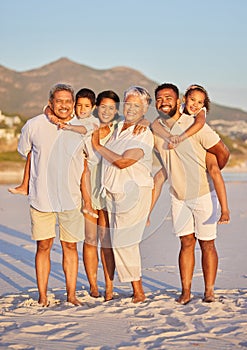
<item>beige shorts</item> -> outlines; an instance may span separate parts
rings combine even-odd
[[[59,240],[67,242],[78,242],[84,240],[84,218],[79,208],[62,212],[41,212],[30,206],[31,223],[32,229],[32,239],[38,241],[56,237],[56,229],[59,228]]]
[[[217,210],[218,204],[217,197],[215,191],[209,193],[197,198],[189,200],[178,200],[173,194],[171,198],[172,208],[172,215],[175,234],[179,237],[194,233],[196,238],[200,240],[212,240],[216,238],[217,226]]]

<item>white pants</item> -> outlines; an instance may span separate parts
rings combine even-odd
[[[145,229],[147,218],[150,210],[152,195],[152,189],[148,187],[139,187],[137,195],[137,191],[135,191],[134,196],[126,194],[115,194],[107,192],[106,196],[109,219],[112,243],[116,267],[119,279],[122,282],[138,281],[141,277],[141,259],[139,245],[142,239],[143,233]],[[126,206],[126,200],[130,204]]]

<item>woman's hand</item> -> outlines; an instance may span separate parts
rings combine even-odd
[[[100,146],[100,129],[98,128],[93,131],[91,140],[93,148],[96,150],[98,150]]]

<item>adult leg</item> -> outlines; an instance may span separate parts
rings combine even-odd
[[[131,282],[133,290],[133,296],[132,301],[135,303],[141,302],[145,301],[145,294],[143,290],[142,281],[141,277],[140,280]]]
[[[53,238],[49,238],[51,239],[48,239],[37,241],[37,247],[35,260],[36,270],[36,275],[37,283],[39,294],[39,298],[38,303],[44,305],[42,306],[46,306],[48,305],[47,296],[47,290],[51,264],[50,263],[50,253],[53,242]]]
[[[98,254],[97,223],[97,219],[93,218],[88,215],[84,215],[85,219],[85,234],[86,238],[83,244],[83,259],[85,270],[89,284],[90,288],[90,295],[96,298],[100,296],[98,289],[97,281],[98,261]]]
[[[98,227],[98,231],[101,243],[101,247],[100,251],[101,255],[101,259],[103,267],[105,280],[105,301],[110,301],[113,297],[113,285],[115,266],[114,254],[113,253],[110,235],[109,221],[107,212],[104,210],[100,210],[99,213]]]
[[[190,301],[191,295],[191,287],[193,274],[195,263],[195,253],[194,253],[196,241],[194,234],[190,234],[185,236],[180,237],[181,246],[179,256],[179,266],[182,289],[182,292],[180,296],[176,301],[182,304],[186,304]]]
[[[75,305],[81,305],[81,303],[76,297],[76,285],[78,273],[78,258],[77,243],[74,243],[62,241],[61,242],[63,253],[63,268],[65,276],[66,283],[67,297],[67,301]]]
[[[202,267],[204,279],[205,287],[204,299],[202,299],[206,302],[211,302],[215,301],[214,294],[214,288],[216,277],[218,265],[218,258],[217,251],[215,246],[215,242],[214,240],[206,241],[199,240],[200,248],[201,246],[202,256]]]

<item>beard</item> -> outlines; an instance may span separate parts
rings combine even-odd
[[[172,117],[176,114],[177,110],[177,104],[173,107],[175,108],[172,108],[168,114],[164,113],[162,110],[158,110],[158,112],[159,116],[165,119],[168,119]]]

